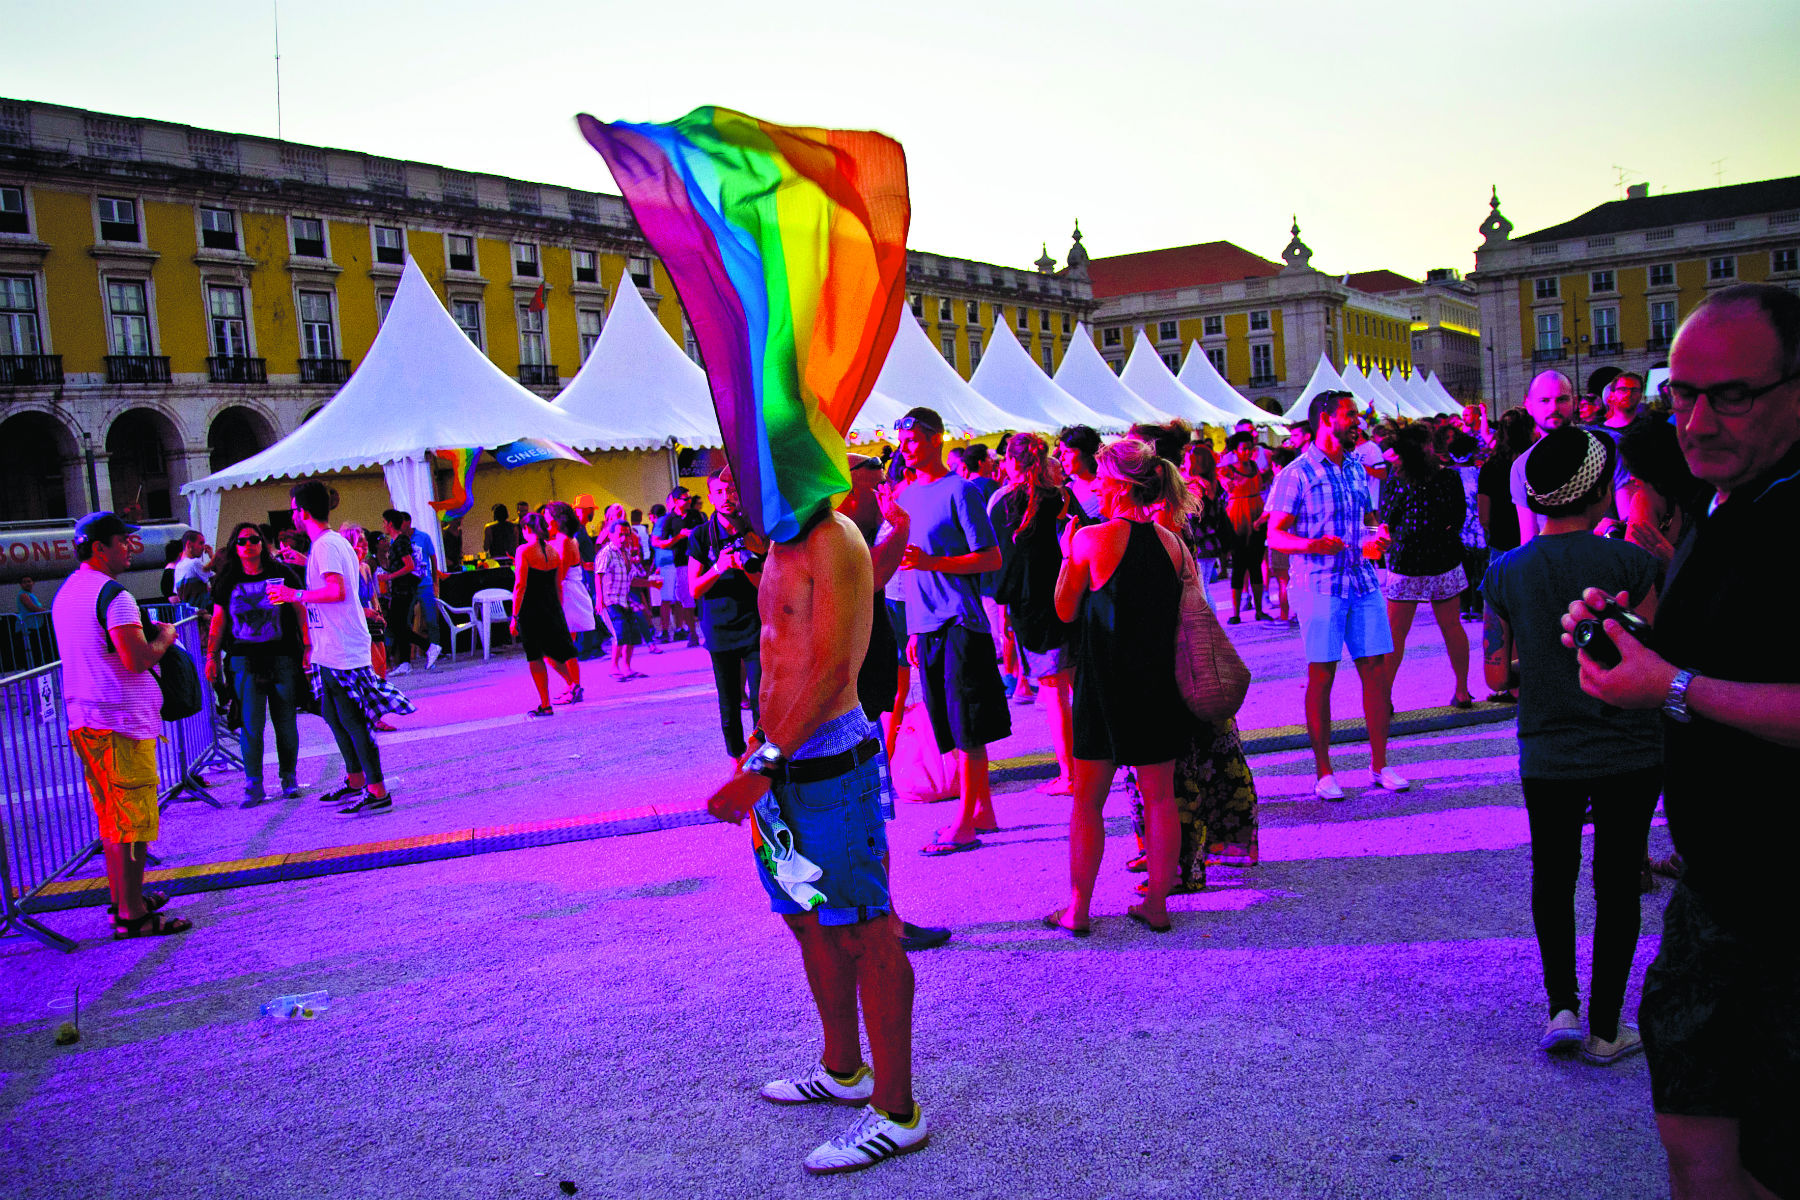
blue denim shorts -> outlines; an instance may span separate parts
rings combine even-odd
[[[1378,590],[1358,597],[1345,598],[1303,591],[1292,593],[1295,609],[1300,621],[1303,648],[1307,662],[1337,664],[1347,649],[1353,660],[1384,655],[1394,649],[1384,598]]]
[[[888,850],[882,804],[883,790],[879,756],[833,779],[801,784],[779,783],[771,793],[782,819],[793,833],[793,850],[822,869],[823,875],[812,884],[825,898],[815,909],[823,926],[854,925],[892,912],[885,858]],[[755,855],[758,876],[770,898],[772,912],[785,915],[809,912],[774,881],[760,855]]]

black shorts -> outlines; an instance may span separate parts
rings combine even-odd
[[[907,653],[908,637],[906,618],[906,604],[904,600],[884,599],[886,615],[897,647],[896,661],[901,666],[908,665]]]
[[[1662,945],[1645,978],[1638,1020],[1651,1073],[1654,1110],[1670,1115],[1738,1118],[1742,1161],[1758,1180],[1781,1195],[1800,1195],[1800,1146],[1794,1135],[1800,1124],[1800,954],[1791,940],[1761,941],[1719,925],[1696,893],[1677,882],[1665,915]]]
[[[939,751],[978,749],[1011,734],[1010,713],[996,661],[992,636],[986,632],[973,632],[958,621],[930,633],[917,635],[919,668],[922,673],[926,703]]]

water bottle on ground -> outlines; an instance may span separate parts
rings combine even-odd
[[[330,1009],[330,994],[326,991],[314,991],[300,994],[280,996],[261,1006],[261,1015],[276,1020],[312,1020]]]

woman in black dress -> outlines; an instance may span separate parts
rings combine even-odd
[[[1179,537],[1157,525],[1158,513],[1185,514],[1195,503],[1174,465],[1134,438],[1105,445],[1098,457],[1098,491],[1104,522],[1071,532],[1055,595],[1057,616],[1075,624],[1076,672],[1073,709],[1075,774],[1070,836],[1071,892],[1068,906],[1044,920],[1079,937],[1088,933],[1090,903],[1104,849],[1103,807],[1117,766],[1135,766],[1144,798],[1149,872],[1144,902],[1127,910],[1131,918],[1159,933],[1170,929],[1166,899],[1175,882],[1180,829],[1173,787],[1174,765],[1193,735],[1194,723],[1176,683],[1174,665],[1185,552]]]
[[[549,694],[546,661],[552,662],[569,686],[571,701],[579,701],[582,694],[576,653],[562,609],[562,583],[569,565],[551,546],[547,523],[542,513],[530,512],[520,519],[520,527],[525,539],[515,556],[514,614],[510,624],[513,635],[521,640],[540,702],[527,716],[548,717],[554,713]]]

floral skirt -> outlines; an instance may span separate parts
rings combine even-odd
[[[1459,596],[1469,586],[1463,565],[1459,564],[1449,571],[1433,576],[1409,576],[1390,571],[1385,573],[1382,585],[1382,592],[1388,600],[1401,603],[1412,602],[1436,603]]]
[[[1181,844],[1178,857],[1178,883],[1189,888],[1204,887],[1206,858],[1228,857],[1253,864],[1259,855],[1256,790],[1234,718],[1220,725],[1202,725],[1185,753],[1175,761],[1174,790],[1181,831]],[[1133,827],[1143,848],[1145,832],[1143,803],[1135,772],[1127,774],[1126,787],[1132,801]]]

